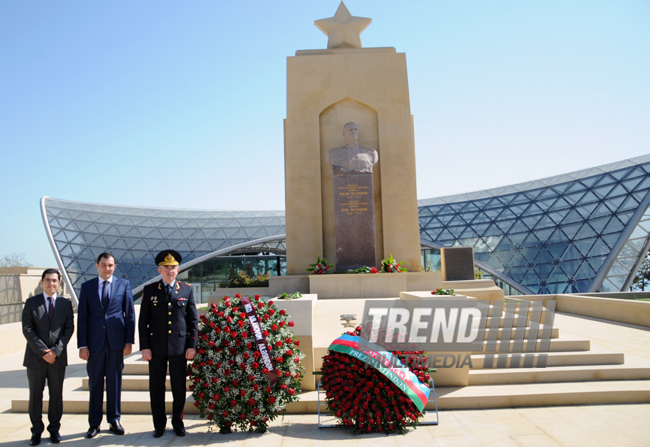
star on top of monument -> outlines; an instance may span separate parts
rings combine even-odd
[[[344,47],[361,48],[360,34],[367,28],[373,19],[360,17],[352,16],[343,2],[341,2],[334,16],[334,17],[318,20],[314,22],[317,27],[328,36],[328,49]]]

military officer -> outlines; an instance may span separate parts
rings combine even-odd
[[[155,261],[162,279],[145,287],[143,291],[139,322],[140,346],[143,361],[149,361],[149,380],[150,400],[154,426],[154,437],[159,439],[164,433],[166,424],[165,403],[165,392],[166,372],[168,364],[173,398],[172,426],[177,436],[185,436],[185,430],[182,418],[186,395],[186,362],[194,357],[197,344],[198,330],[198,321],[192,286],[176,280],[182,258],[175,250],[164,250],[156,256]]]

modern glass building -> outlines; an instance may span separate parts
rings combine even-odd
[[[457,246],[474,247],[477,266],[486,272],[509,292],[531,294],[627,291],[650,245],[650,155],[568,174],[505,187],[452,196],[419,200],[419,211],[423,264],[435,266],[439,256],[439,248]],[[217,211],[166,209],[92,204],[42,197],[41,207],[45,228],[60,268],[70,289],[76,293],[82,283],[97,275],[94,265],[97,255],[106,249],[114,253],[118,261],[116,275],[130,280],[135,293],[158,276],[152,258],[162,249],[173,248],[184,255],[181,278],[192,283],[203,300],[225,279],[230,268],[243,269],[247,264],[255,273],[268,271],[272,275],[286,274],[284,211]]]

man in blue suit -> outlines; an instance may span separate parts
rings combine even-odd
[[[107,408],[106,414],[111,430],[118,435],[124,435],[124,430],[120,423],[121,405],[122,372],[124,364],[123,358],[131,353],[134,340],[135,325],[134,304],[130,284],[127,280],[113,276],[116,265],[114,255],[106,252],[98,255],[96,267],[100,276],[82,284],[79,298],[78,315],[78,345],[80,358],[88,362],[87,367],[90,394],[89,403],[89,429],[85,437],[92,438],[99,434],[102,416],[104,377],[106,381]]]

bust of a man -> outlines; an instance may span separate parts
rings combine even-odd
[[[334,175],[354,174],[365,173],[372,173],[373,167],[378,161],[378,154],[376,150],[362,147],[359,146],[358,142],[359,130],[357,125],[353,122],[348,122],[343,129],[343,135],[345,139],[345,146],[334,148],[329,150],[327,156],[328,163],[332,165]]]

